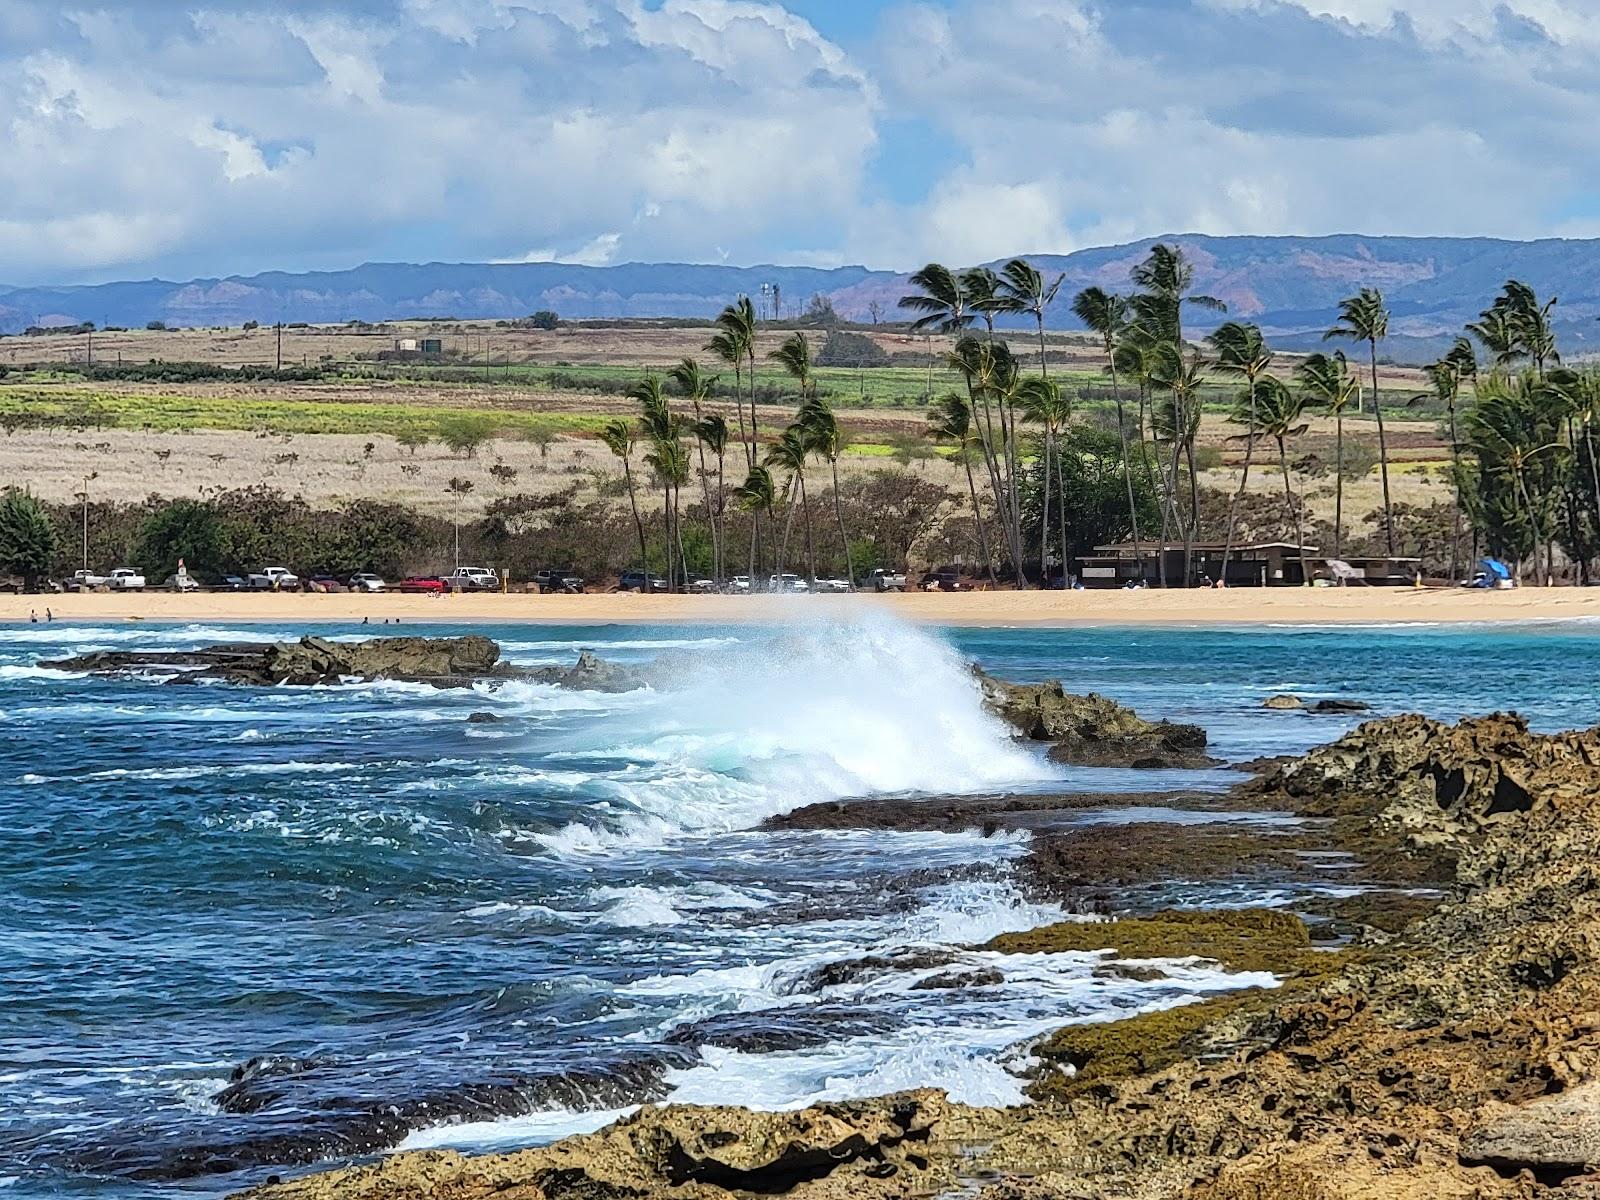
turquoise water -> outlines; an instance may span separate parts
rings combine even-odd
[[[327,689],[163,688],[145,679],[99,680],[38,670],[37,660],[98,647],[156,647],[296,636],[305,629],[38,625],[0,631],[0,1187],[8,1197],[217,1195],[265,1176],[409,1145],[521,1145],[596,1126],[645,1098],[782,1106],[930,1083],[976,1103],[1021,1100],[1006,1047],[1061,1023],[1180,1001],[1228,982],[1197,966],[1155,983],[1095,979],[1089,956],[1008,956],[949,950],[954,965],[999,970],[1003,984],[947,994],[915,988],[937,970],[904,958],[912,948],[964,947],[1063,915],[1020,894],[1009,876],[1020,841],[970,835],[761,834],[763,818],[818,799],[948,792],[1228,785],[1232,771],[1153,773],[1060,769],[1010,741],[980,710],[963,663],[971,657],[1006,678],[1061,677],[1072,690],[1100,690],[1149,714],[1202,723],[1228,759],[1303,749],[1354,722],[1259,707],[1274,692],[1361,698],[1380,713],[1419,710],[1443,717],[1515,707],[1544,729],[1594,723],[1600,644],[1587,627],[923,632],[877,622],[770,630],[646,627],[488,629],[517,663],[566,662],[583,646],[629,661],[682,651],[687,665],[672,688],[608,697],[519,684],[454,693],[396,684]],[[802,1032],[782,1045],[704,1044],[684,1034],[708,1021],[769,1027],[781,1019]],[[266,1055],[271,1061],[245,1102],[218,1103],[235,1067]],[[906,964],[852,973],[827,969],[867,953]],[[1283,901],[1243,890],[1229,901]],[[1173,881],[1179,899],[1207,899]]]

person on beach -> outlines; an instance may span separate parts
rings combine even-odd
[[[30,609],[30,615],[29,617],[30,623],[38,623],[38,616],[36,610]]]

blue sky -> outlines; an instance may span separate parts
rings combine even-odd
[[[22,283],[340,267],[370,260],[863,263],[887,268],[1053,252],[1171,232],[1481,234],[1522,237],[1600,234],[1600,26],[1588,0],[580,0],[15,0],[0,0],[0,117],[9,133],[0,164],[0,281]]]

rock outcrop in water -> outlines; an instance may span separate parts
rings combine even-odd
[[[1188,768],[1218,765],[1219,761],[1206,754],[1207,734],[1197,725],[1149,721],[1126,707],[1098,694],[1077,695],[1066,691],[1059,680],[1038,684],[1019,684],[1002,681],[974,667],[986,707],[1028,740],[1050,743],[1049,757],[1064,764],[1099,767]]]
[[[152,673],[164,676],[168,682],[193,682],[208,679],[255,686],[309,686],[337,684],[348,681],[398,680],[445,686],[465,686],[484,678],[504,678],[522,675],[501,663],[498,644],[479,634],[453,638],[392,637],[353,642],[338,642],[310,635],[292,643],[218,645],[190,651],[101,651],[39,664],[53,669],[100,674]]]
[[[1105,970],[1144,971],[1137,958],[1191,952],[1286,977],[1278,991],[1233,992],[1184,1008],[1069,1029],[1041,1044],[1034,1105],[1024,1110],[968,1110],[926,1092],[778,1115],[693,1107],[649,1110],[598,1134],[519,1154],[468,1159],[455,1155],[410,1155],[261,1192],[274,1200],[360,1200],[674,1196],[708,1200],[768,1193],[813,1200],[959,1194],[987,1200],[1435,1200],[1594,1200],[1600,1187],[1600,730],[1538,736],[1519,718],[1500,715],[1449,725],[1410,716],[1375,722],[1241,786],[1245,799],[1321,817],[1375,852],[1451,875],[1448,899],[1392,935],[1334,953],[1310,947],[1296,922],[1280,914],[1176,914],[1099,926],[1077,923],[1006,938],[995,947],[1012,952],[1119,950],[1135,961],[1107,960]]]

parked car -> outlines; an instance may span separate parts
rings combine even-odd
[[[396,590],[402,593],[415,594],[442,594],[449,590],[450,585],[446,578],[438,576],[411,576],[400,581]]]
[[[168,577],[163,586],[167,590],[175,592],[193,592],[201,589],[201,584],[189,573],[185,572],[181,574],[176,573]]]
[[[345,584],[334,576],[325,572],[314,574],[308,581],[308,590],[325,593],[338,593],[346,590]]]
[[[144,575],[135,569],[128,567],[120,567],[112,570],[106,580],[106,585],[113,590],[126,591],[143,590],[146,586],[146,579]]]
[[[269,566],[259,572],[251,573],[247,578],[247,585],[250,589],[284,591],[299,588],[300,579],[286,568],[279,566]]]
[[[823,578],[812,581],[812,591],[821,594],[832,594],[847,593],[852,590],[852,586],[848,580],[833,578]]]
[[[249,589],[249,583],[245,578],[234,574],[224,574],[219,577],[216,583],[212,585],[211,591],[230,592],[244,591]]]
[[[66,584],[67,590],[82,591],[88,591],[108,584],[108,577],[96,574],[86,569],[81,569],[74,572],[71,578]]]
[[[868,577],[868,587],[875,592],[904,592],[906,588],[906,579],[904,574],[889,568],[875,568]]]
[[[537,585],[541,593],[562,593],[575,594],[583,592],[585,580],[568,569],[554,568],[544,568],[534,573],[531,582]]]
[[[929,572],[922,577],[920,588],[925,591],[938,591],[955,592],[972,590],[970,583],[963,579],[958,571],[951,569],[943,569]]]
[[[351,591],[370,593],[380,593],[386,590],[387,585],[380,575],[369,572],[359,572],[349,577],[348,586]]]
[[[730,580],[727,589],[730,594],[749,594],[752,590],[752,578],[747,575],[735,575]]]
[[[464,591],[497,591],[500,587],[500,578],[497,572],[489,568],[478,566],[459,566],[445,579],[449,586]]]
[[[619,578],[618,590],[627,591],[652,592],[663,592],[667,590],[667,582],[663,577],[640,570],[624,571]]]
[[[794,573],[784,573],[769,576],[767,590],[771,592],[788,593],[805,593],[810,591],[810,586],[804,579]]]
[[[716,581],[708,577],[692,577],[688,584],[688,591],[697,594],[715,594],[721,591]]]

